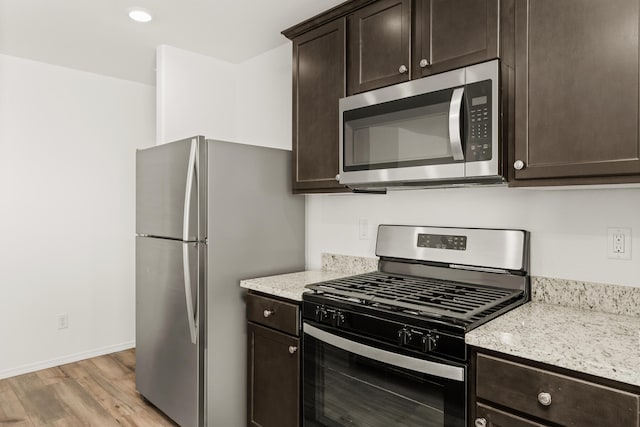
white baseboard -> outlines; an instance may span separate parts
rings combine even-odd
[[[11,377],[62,365],[75,362],[82,360],[104,355],[133,348],[135,347],[135,341],[129,341],[124,343],[104,347],[88,351],[48,360],[24,365],[6,370],[0,372],[0,379],[10,378]]]

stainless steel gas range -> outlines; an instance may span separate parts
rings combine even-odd
[[[375,252],[380,258],[378,271],[310,285],[312,291],[303,295],[303,414],[305,426],[349,427],[465,427],[467,423],[467,398],[468,354],[464,339],[467,331],[529,300],[529,233],[519,230],[419,227],[414,226],[380,225]]]

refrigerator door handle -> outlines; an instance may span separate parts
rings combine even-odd
[[[197,326],[195,320],[193,301],[191,287],[191,276],[189,260],[189,243],[183,243],[183,260],[184,282],[185,295],[189,329],[192,344],[197,344]]]
[[[191,194],[194,182],[195,174],[197,163],[196,154],[197,156],[197,139],[193,139],[191,143],[186,182],[183,216],[183,241],[189,241],[190,216]]]

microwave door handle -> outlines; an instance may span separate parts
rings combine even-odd
[[[438,377],[460,382],[464,381],[465,377],[465,368],[430,361],[416,358],[373,347],[332,334],[307,323],[303,323],[303,333],[313,337],[318,340],[348,352],[355,354],[393,366]]]
[[[453,92],[451,99],[449,111],[449,139],[452,155],[454,160],[464,160],[464,155],[462,145],[461,125],[462,113],[462,100],[464,92],[464,88],[456,88]]]

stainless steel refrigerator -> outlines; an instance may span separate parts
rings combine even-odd
[[[282,150],[205,139],[199,136],[138,151],[136,158],[136,386],[141,395],[182,426],[240,427],[246,424],[246,328],[244,295],[238,284],[241,279],[304,270],[304,197],[292,195],[290,187],[290,153]]]

